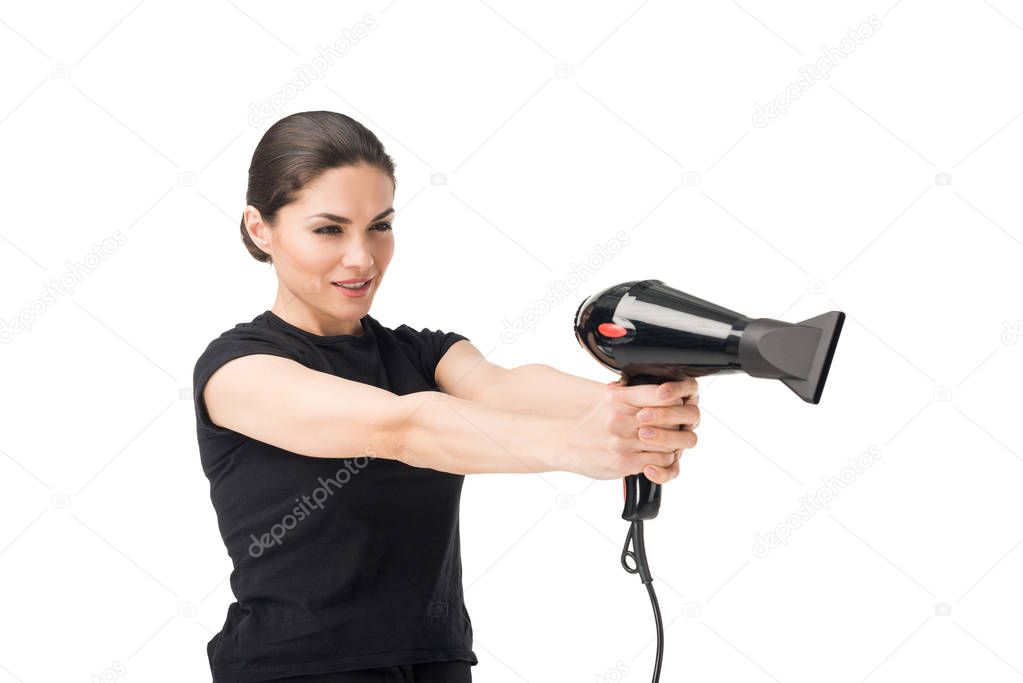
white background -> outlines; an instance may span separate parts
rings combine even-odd
[[[194,360],[214,336],[270,307],[277,286],[273,270],[249,258],[238,237],[249,158],[266,127],[285,114],[320,108],[347,113],[374,130],[397,162],[396,255],[372,312],[382,323],[458,331],[499,364],[545,363],[601,381],[613,380],[576,344],[570,323],[580,300],[621,281],[652,278],[748,315],[797,321],[837,308],[848,316],[821,405],[806,405],[781,384],[735,374],[702,380],[700,438],[645,533],[667,631],[663,681],[1016,681],[1023,677],[1023,515],[1019,383],[1023,361],[1021,181],[1023,9],[1008,0],[957,2],[766,3],[578,2],[149,2],[5,4],[0,15],[0,179],[3,189],[0,374],[0,681],[209,681],[205,644],[224,622],[230,569],[198,459],[189,386]],[[466,602],[474,623],[477,681],[645,681],[652,671],[654,627],[646,590],[618,564],[625,533],[619,483],[559,474],[468,476],[461,505]],[[807,520],[789,517],[854,458],[872,450],[878,456]],[[785,114],[754,123],[754,113],[796,83]],[[829,55],[831,76],[797,87],[801,71]],[[758,558],[754,541],[782,526],[788,542]],[[342,49],[300,89],[292,87],[340,40]],[[531,321],[526,334],[501,335],[520,316]],[[618,235],[629,240],[614,256],[599,255]],[[874,15],[868,38],[845,42]],[[48,282],[65,288],[45,302]]]

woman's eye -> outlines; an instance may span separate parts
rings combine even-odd
[[[318,234],[337,234],[341,233],[340,227],[336,225],[328,225],[315,229],[314,232]],[[390,231],[392,228],[392,222],[382,222],[374,225],[373,228],[382,232]]]

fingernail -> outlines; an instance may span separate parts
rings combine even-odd
[[[651,419],[653,415],[653,411],[649,409],[643,409],[637,413],[637,418],[641,421],[647,421]]]
[[[648,427],[644,427],[639,430],[640,437],[648,438],[653,437],[655,433],[655,429]]]
[[[644,471],[647,476],[651,478],[655,477],[656,476],[656,472],[653,468],[647,467]]]

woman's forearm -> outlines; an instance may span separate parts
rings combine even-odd
[[[528,364],[511,369],[508,373],[505,380],[490,389],[484,397],[484,402],[492,407],[515,412],[562,418],[574,418],[586,412],[603,396],[606,384],[566,373],[546,364]]]
[[[481,403],[462,399],[441,392],[427,391],[400,396],[404,418],[394,430],[393,443],[389,449],[397,459],[410,465],[458,474],[547,472],[565,470],[568,462],[562,439],[569,428],[567,421],[550,416],[534,415],[498,409]]]

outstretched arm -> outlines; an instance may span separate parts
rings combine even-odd
[[[437,365],[435,378],[444,395],[450,395],[508,415],[560,421],[581,432],[598,432],[606,426],[601,410],[611,382],[603,383],[572,375],[543,364],[529,364],[510,369],[491,363],[467,340],[460,340],[450,347]],[[622,387],[641,402],[627,408],[629,437],[636,435],[637,419],[643,426],[656,427],[653,440],[671,448],[690,448],[695,443],[693,429],[699,424],[698,394],[696,381],[674,381],[655,386]],[[671,463],[650,462],[654,470],[646,476],[656,483],[663,484],[679,475],[679,464],[677,454]],[[433,411],[426,423],[434,428],[450,411]],[[687,425],[687,431],[677,432],[680,425]],[[431,406],[441,406],[435,401]]]
[[[311,457],[342,458],[363,455],[397,460],[413,466],[458,474],[567,471],[598,479],[611,479],[641,473],[648,464],[660,469],[648,475],[660,484],[678,474],[673,449],[695,446],[695,433],[663,432],[643,439],[637,436],[637,406],[659,405],[666,421],[692,421],[699,416],[694,409],[673,404],[687,391],[695,391],[695,384],[669,383],[670,396],[655,397],[658,386],[621,387],[601,386],[603,394],[584,415],[568,419],[498,409],[439,391],[422,391],[398,396],[381,388],[313,370],[293,360],[270,354],[249,354],[225,362],[195,387],[198,424],[202,429],[232,431],[297,454]],[[461,385],[463,389],[477,386],[470,382]]]
[[[480,403],[501,410],[559,418],[577,418],[595,405],[603,395],[606,384],[563,372],[549,365],[534,363],[508,369],[490,362],[466,339],[452,345],[438,364],[435,376],[438,385],[447,394]]]

